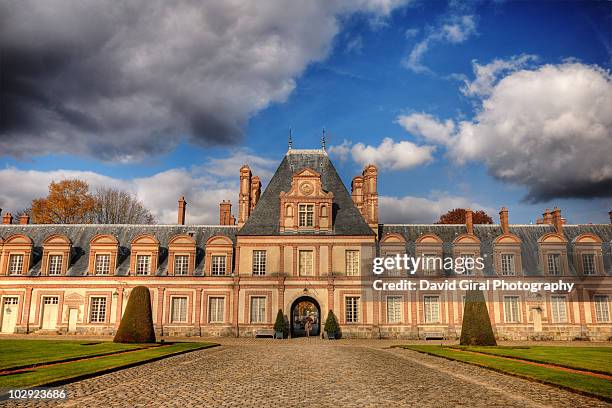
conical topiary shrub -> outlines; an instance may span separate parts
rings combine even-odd
[[[286,326],[285,317],[281,309],[279,309],[277,315],[274,325],[275,334],[277,338],[283,338],[286,334]]]
[[[466,293],[466,296],[461,334],[460,345],[473,346],[496,346],[496,340],[492,328],[485,300],[484,293],[480,290],[471,290]]]
[[[324,329],[327,334],[328,338],[333,339],[338,338],[340,333],[340,328],[336,317],[332,310],[329,310],[329,311],[324,327]]]
[[[113,341],[117,343],[154,343],[156,339],[153,325],[151,304],[150,293],[148,288],[144,286],[137,286],[131,292],[126,309],[117,332]]]

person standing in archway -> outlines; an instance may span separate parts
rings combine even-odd
[[[310,332],[312,328],[312,320],[310,316],[309,315],[306,319],[305,326],[306,336],[308,337],[310,336]]]

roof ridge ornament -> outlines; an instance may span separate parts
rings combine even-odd
[[[289,128],[288,146],[288,150],[292,150],[292,130],[293,129]]]
[[[326,150],[326,132],[324,126],[322,130],[321,144],[322,150]]]

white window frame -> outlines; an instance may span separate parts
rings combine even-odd
[[[360,323],[360,315],[359,311],[360,305],[360,296],[347,296],[345,299],[345,319],[346,323]]]
[[[92,323],[106,323],[107,306],[108,302],[107,297],[93,296],[90,299],[89,322]]]
[[[188,296],[171,296],[171,323],[188,323]]]
[[[521,319],[520,312],[521,314],[520,305],[520,300],[519,296],[504,296],[504,323],[520,323]]]
[[[185,254],[174,254],[174,275],[184,276],[189,274],[189,255]]]
[[[9,275],[19,275],[23,274],[24,264],[25,255],[23,254],[9,254]]]
[[[345,272],[347,276],[360,276],[360,250],[348,249],[345,252]]]
[[[299,276],[314,276],[314,250],[298,250],[298,272]]]
[[[299,227],[303,227],[308,228],[314,227],[314,204],[298,204],[298,213]]]
[[[63,256],[62,254],[49,254],[48,257],[48,268],[47,266],[49,276],[56,276],[61,275],[62,272]]]
[[[58,305],[59,303],[59,297],[57,296],[44,296],[43,299],[43,304],[46,305]]]
[[[266,309],[267,305],[266,304],[267,298],[264,296],[252,296],[250,299],[250,323],[255,324],[259,324],[266,323]]]
[[[253,250],[252,256],[253,268],[253,275],[259,276],[263,276],[266,272],[267,252],[266,250]]]
[[[553,323],[568,323],[567,312],[567,300],[565,296],[553,295],[551,297],[551,314],[552,314],[551,318]]]
[[[426,295],[423,297],[424,309],[424,321],[431,324],[440,323],[440,296],[436,295]]]
[[[582,265],[583,269],[583,274],[586,275],[592,276],[597,274],[596,261],[596,255],[593,253],[582,253],[581,256]],[[587,261],[588,258],[591,261]]]
[[[386,300],[387,308],[387,323],[394,324],[401,323],[403,319],[403,296],[387,296]]]
[[[110,275],[110,264],[111,254],[100,254],[96,253],[94,260],[94,275]]]
[[[438,271],[437,265],[437,261],[440,257],[439,255],[430,253],[423,253],[421,256],[421,263],[422,261],[421,269],[424,275],[430,276],[435,275],[436,275]],[[434,260],[433,264],[433,268],[428,267],[430,266],[428,259],[432,259]]]
[[[225,323],[225,297],[217,296],[210,296],[208,299],[208,322],[213,324],[216,323]]]
[[[502,276],[516,276],[515,265],[515,253],[503,253],[500,255],[501,273]]]
[[[136,254],[136,275],[143,276],[147,276],[151,274],[151,266],[152,256],[145,254]]]
[[[211,255],[211,276],[223,276],[227,274],[227,255]]]
[[[463,276],[475,276],[475,272],[476,268],[475,259],[476,259],[475,254],[471,253],[463,253],[459,256],[463,259],[463,266],[465,270],[464,271]],[[472,268],[467,268],[466,263],[466,259],[470,259],[472,260],[471,264],[473,265]]]
[[[609,300],[609,295],[594,295],[593,299],[595,311],[595,319],[597,323],[610,323]]]
[[[557,276],[561,275],[561,254],[559,253],[548,253],[547,256],[547,266],[549,275]]]

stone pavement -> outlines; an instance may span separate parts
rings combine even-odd
[[[497,373],[485,369],[405,350],[387,348],[391,342],[369,341],[345,341],[333,342],[316,339],[301,339],[278,341],[263,339],[216,339],[222,343],[220,347],[194,352],[67,385],[68,400],[62,401],[30,402],[12,406],[113,407],[263,407],[270,406],[293,407],[395,407],[408,406],[431,407],[465,406],[474,407],[599,407],[610,406],[604,402],[536,383]]]

